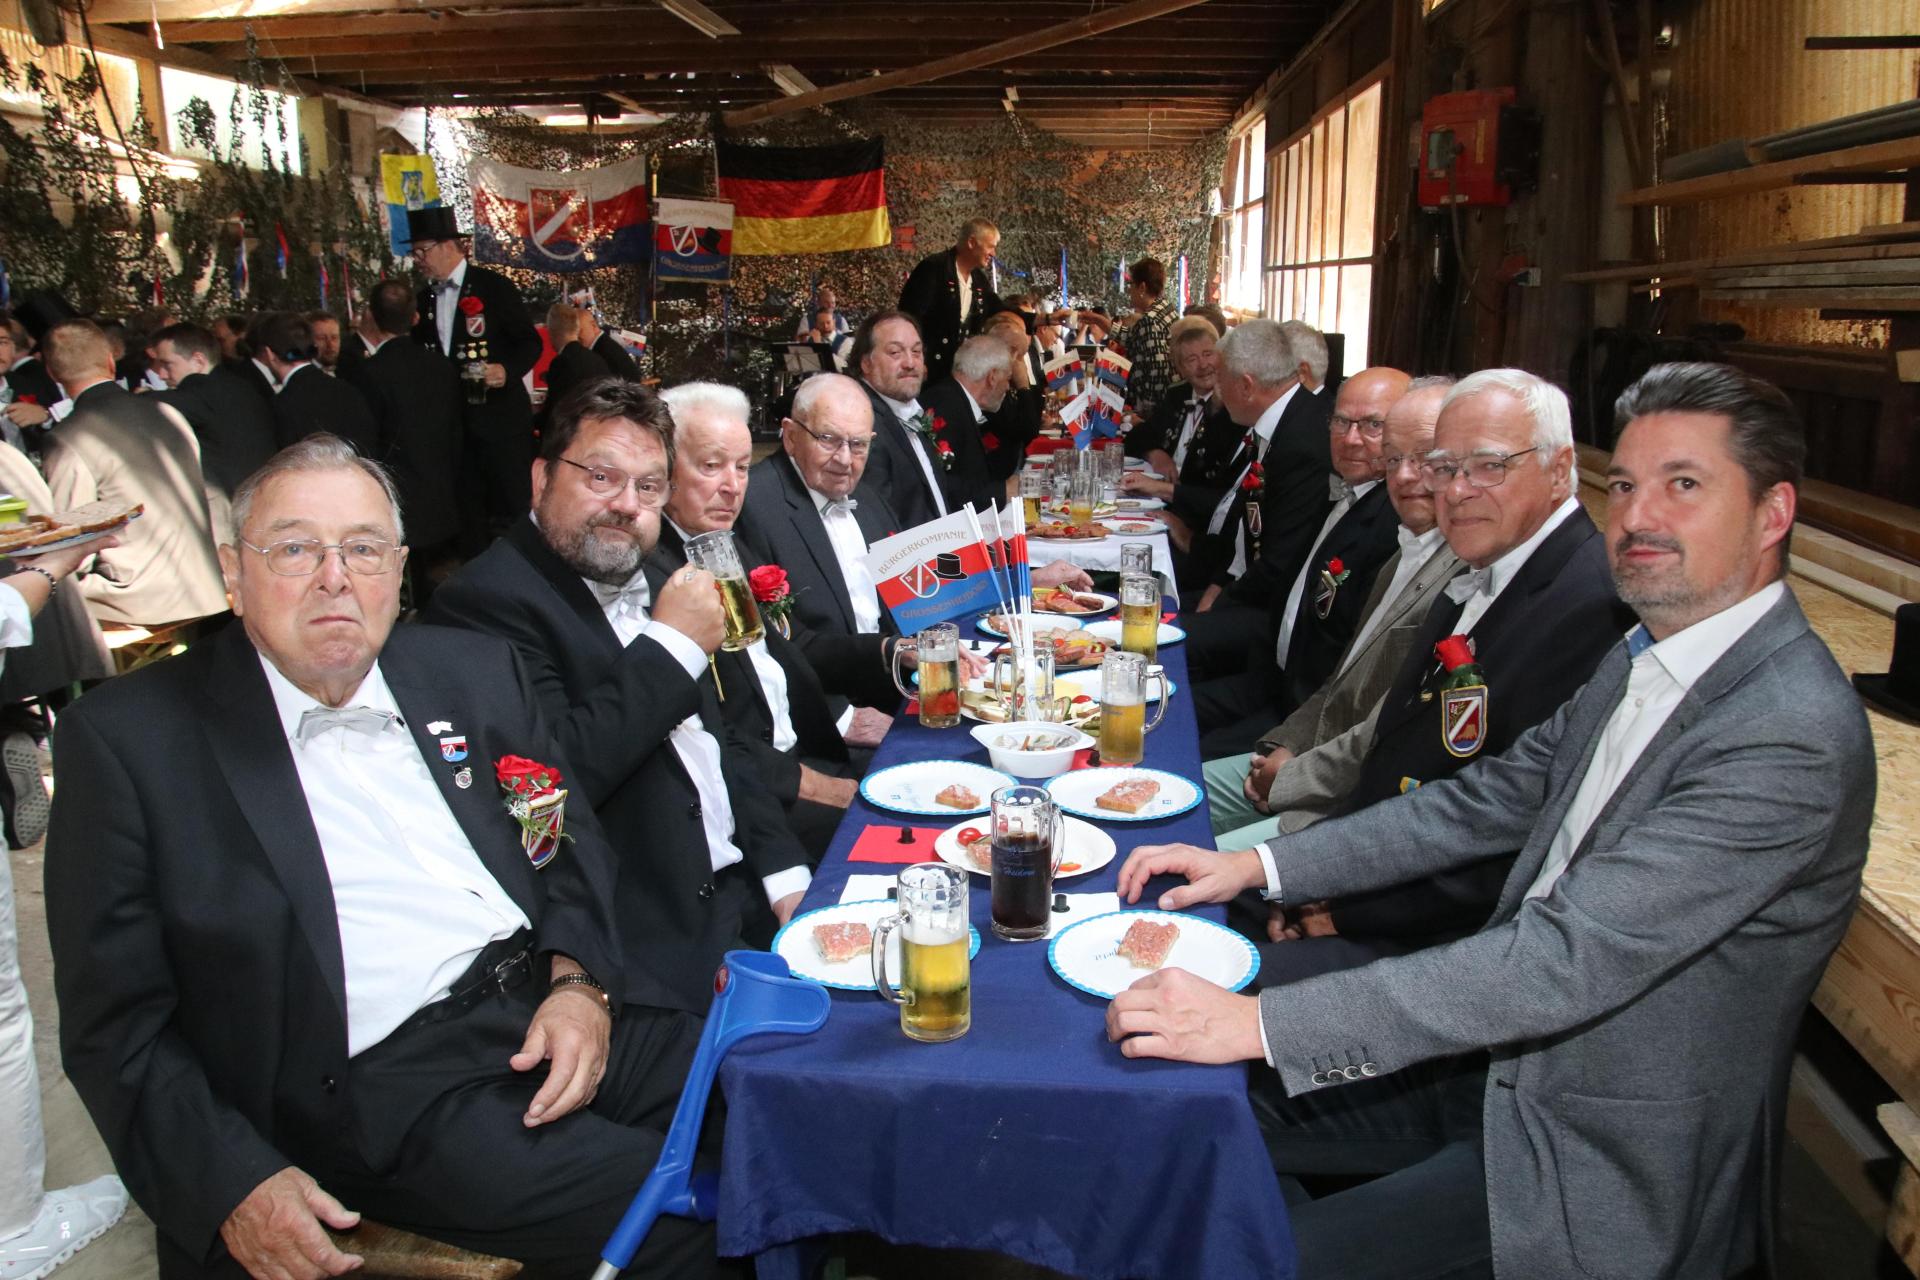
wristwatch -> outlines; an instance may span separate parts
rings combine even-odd
[[[616,1014],[609,996],[601,983],[590,974],[583,972],[566,974],[552,979],[549,986],[549,995],[565,986],[580,986],[588,989],[597,996],[610,1020],[616,1019]]]

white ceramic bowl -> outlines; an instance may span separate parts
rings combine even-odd
[[[1075,752],[1094,745],[1094,739],[1070,725],[1032,721],[977,725],[970,730],[973,737],[988,749],[993,768],[1026,779],[1049,779],[1068,772]],[[1002,738],[1017,742],[1031,734],[1044,734],[1069,737],[1069,741],[1060,747],[1044,750],[1026,750],[999,745]]]

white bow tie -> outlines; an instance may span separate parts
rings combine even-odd
[[[1457,576],[1448,582],[1443,589],[1448,598],[1454,603],[1464,604],[1474,595],[1482,593],[1492,594],[1491,569],[1470,570]]]
[[[1396,527],[1398,545],[1403,557],[1415,554],[1419,551],[1422,541],[1426,535],[1415,533],[1402,524]]]
[[[645,617],[650,604],[651,590],[644,574],[639,574],[626,585],[617,587],[598,583],[589,583],[603,608],[629,617]]]
[[[852,514],[859,505],[857,499],[830,500],[821,509],[823,517],[829,517],[837,513]]]
[[[1334,503],[1338,503],[1351,500],[1354,495],[1353,487],[1337,474],[1329,478],[1329,500]]]

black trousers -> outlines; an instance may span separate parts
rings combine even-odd
[[[535,453],[530,421],[524,429],[468,426],[461,464],[460,504],[463,550],[469,558],[490,544],[493,535],[526,513],[531,504],[531,466]]]
[[[507,1065],[523,1041],[543,985],[535,980],[446,1021],[403,1029],[352,1059],[346,1081],[355,1121],[332,1151],[286,1153],[347,1207],[392,1227],[528,1263],[524,1276],[587,1276],[616,1224],[656,1161],[704,1024],[692,1014],[635,1007],[626,1009],[614,1027],[606,1073],[593,1104],[550,1124],[528,1130],[520,1120],[547,1073],[544,1067],[522,1074]],[[666,1215],[658,1220],[626,1275],[670,1278],[711,1276],[717,1268],[713,1227]],[[199,1265],[160,1236],[161,1277],[240,1277],[244,1270],[223,1254],[211,1268]],[[703,1149],[717,1156],[718,1107],[711,1107]]]
[[[1249,658],[1263,637],[1271,647],[1272,639],[1271,617],[1267,609],[1221,600],[1209,612],[1184,615],[1180,624],[1188,632],[1187,655],[1190,676],[1196,683],[1249,670]]]
[[[1302,1280],[1461,1280],[1493,1276],[1482,1148],[1484,1057],[1424,1064],[1393,1074],[1287,1097],[1276,1073],[1255,1063],[1248,1093],[1277,1173],[1322,1184],[1322,1194],[1289,1207]],[[1342,1189],[1323,1189],[1330,1180]]]

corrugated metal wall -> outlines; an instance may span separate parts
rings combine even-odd
[[[1920,0],[1696,0],[1667,8],[1676,38],[1669,57],[1668,128],[1663,154],[1678,154],[1725,139],[1752,138],[1914,98],[1920,51],[1807,51],[1801,46],[1809,35],[1915,34],[1920,31]],[[1901,220],[1902,192],[1894,186],[1811,186],[1721,199],[1673,209],[1667,213],[1667,258],[1688,259],[1786,241],[1856,233],[1866,224]],[[1752,341],[1787,344],[1830,343],[1884,348],[1886,324],[1821,322],[1813,311],[1702,303],[1702,318],[1732,320],[1745,326]]]

